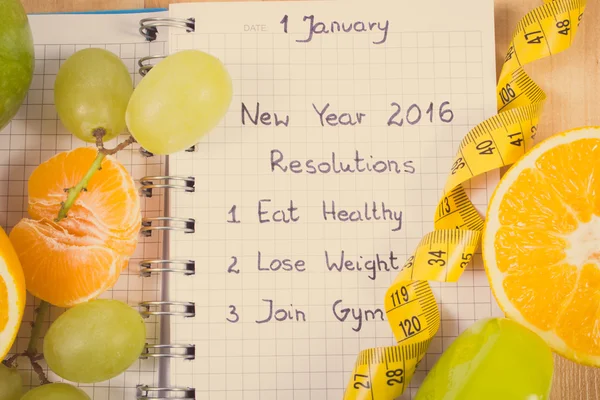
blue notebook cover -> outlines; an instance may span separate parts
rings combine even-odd
[[[139,9],[126,9],[118,10],[120,9],[110,10],[83,11],[63,12],[58,12],[36,13],[29,13],[29,15],[37,15],[60,14],[128,14],[143,13],[160,12],[167,11],[167,8],[143,8]]]

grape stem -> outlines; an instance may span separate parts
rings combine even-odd
[[[119,151],[125,148],[131,144],[137,142],[131,135],[123,142],[118,145],[112,149],[107,149],[104,147],[103,138],[107,132],[102,128],[97,128],[93,131],[93,135],[96,139],[96,146],[100,152],[106,155],[114,155]]]
[[[96,146],[98,150],[98,153],[94,161],[82,179],[76,186],[64,190],[68,193],[66,201],[62,202],[57,218],[55,218],[55,222],[59,222],[63,219],[67,217],[68,210],[72,207],[80,193],[87,190],[87,185],[94,174],[101,169],[101,164],[104,158],[108,155],[113,155],[122,150],[131,144],[137,141],[131,135],[129,138],[112,149],[108,149],[104,147],[103,138],[107,132],[102,128],[97,128],[92,132],[96,139]]]
[[[37,309],[35,321],[33,322],[31,335],[26,352],[27,355],[34,357],[37,355],[37,342],[40,336],[44,319],[49,310],[50,304],[47,302],[42,300],[39,305]]]
[[[68,193],[66,201],[62,202],[57,218],[55,218],[55,222],[59,222],[63,219],[67,217],[68,210],[70,209],[81,192],[87,190],[87,186],[91,178],[95,173],[97,171],[101,169],[101,163],[106,156],[107,155],[99,151],[92,165],[81,180],[76,186],[64,190]]]
[[[42,332],[42,327],[45,317],[49,310],[50,304],[42,300],[39,305],[36,311],[36,316],[34,321],[32,324],[32,330],[27,349],[23,354],[15,354],[3,362],[8,368],[12,368],[19,356],[23,356],[28,358],[31,364],[32,368],[37,374],[42,385],[50,383],[50,382],[46,376],[44,370],[37,361],[43,360],[43,355],[37,353],[37,343]]]
[[[29,358],[33,370],[37,373],[42,385],[50,383],[44,372],[43,368],[39,365],[38,361],[42,359],[43,355],[37,353],[37,343],[42,332],[42,328],[45,317],[49,310],[50,304],[42,300],[41,300],[36,313],[36,317],[32,325],[32,330],[27,349],[24,355]]]

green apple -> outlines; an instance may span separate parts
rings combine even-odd
[[[22,379],[18,371],[13,368],[9,368],[0,362],[0,400],[19,400],[22,395]]]
[[[478,321],[465,330],[445,351],[426,377],[417,394],[415,400],[542,400],[549,398],[553,373],[553,357],[550,349],[538,335],[512,320],[504,318],[491,318]]]
[[[7,125],[17,112],[24,100],[32,80],[34,68],[34,52],[32,35],[27,15],[20,0],[0,0],[0,130]]]

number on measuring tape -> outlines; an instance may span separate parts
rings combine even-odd
[[[442,266],[442,267],[446,265],[446,261],[442,259],[442,256],[447,253],[441,250],[437,250],[439,251],[431,251],[427,253],[435,258],[429,258],[428,263],[430,265],[437,265]]]
[[[498,115],[483,121],[464,136],[451,163],[447,181],[434,213],[434,231],[423,237],[403,266],[400,273],[384,296],[385,312],[397,343],[395,348],[390,347],[362,350],[355,370],[348,380],[346,400],[378,400],[399,398],[413,377],[417,366],[423,362],[429,343],[440,327],[441,321],[434,294],[427,281],[442,282],[456,282],[473,262],[483,234],[484,220],[461,186],[471,179],[502,167],[514,164],[534,143],[546,94],[526,73],[524,67],[533,61],[559,53],[568,48],[582,21],[587,0],[543,0],[546,4],[537,8],[520,21],[509,43],[496,88],[496,103]],[[441,101],[401,105],[393,103],[388,126],[402,126],[406,128],[414,124],[435,123],[442,125],[454,119],[453,104]]]
[[[413,336],[420,332],[422,328],[420,320],[417,316],[413,316],[412,318],[408,319],[408,318],[402,321],[401,320],[399,324],[404,334],[405,338]]]
[[[544,38],[541,31],[532,31],[534,32],[525,33],[524,37],[528,44],[540,44],[542,39]],[[531,37],[535,35],[539,35],[533,38]]]
[[[515,51],[513,45],[511,45],[508,50],[507,54],[505,58],[505,62],[507,62],[512,59],[512,57]]]
[[[359,374],[355,374],[354,377],[354,388],[357,389],[365,388],[366,389],[370,389],[371,385],[368,375]]]
[[[559,34],[568,35],[571,28],[569,27],[570,23],[570,21],[569,19],[565,19],[565,20],[557,22],[556,25],[556,27],[560,29],[558,32]]]
[[[457,159],[452,166],[451,171],[452,174],[454,174],[459,170],[465,167],[465,162],[464,162],[462,157],[461,157]]]
[[[449,202],[449,198],[446,196],[443,201],[441,205],[439,213],[439,217],[442,217],[449,214],[451,211],[451,207]]]
[[[402,286],[399,290],[397,289],[392,293],[390,297],[391,297],[393,307],[397,307],[401,305],[401,304],[405,304],[409,301],[409,297],[408,290],[405,286]]]
[[[386,371],[386,377],[391,378],[387,380],[387,384],[388,386],[392,386],[395,384],[402,384],[404,381],[404,373],[403,369],[398,368],[400,369],[390,370]]]
[[[480,155],[493,155],[493,152],[496,148],[492,146],[493,144],[492,140],[485,140],[476,145],[476,147],[479,152]]]
[[[411,268],[413,266],[414,258],[416,257],[412,256],[406,261],[402,269],[404,270],[405,269]]]
[[[464,260],[460,263],[460,267],[464,269],[468,264],[470,261],[473,255],[472,253],[462,253],[462,260]]]
[[[515,132],[517,133],[508,134],[508,137],[510,141],[510,144],[519,147],[521,147],[522,143],[524,140],[522,132]],[[515,138],[516,136],[516,140]]]
[[[507,104],[515,98],[516,98],[516,94],[514,90],[511,86],[509,82],[508,84],[499,91],[499,94],[502,100],[503,104]]]

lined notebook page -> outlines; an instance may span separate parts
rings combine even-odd
[[[192,277],[170,277],[170,299],[196,302],[196,318],[172,318],[171,342],[196,344],[196,361],[173,361],[170,375],[172,384],[195,387],[201,399],[341,399],[359,350],[395,344],[383,308],[384,293],[423,235],[433,229],[433,217],[458,144],[470,128],[495,113],[495,81],[493,1],[465,1],[425,0],[416,2],[383,1],[359,2],[283,2],[171,5],[170,14],[178,18],[196,17],[196,32],[171,31],[169,52],[192,48],[206,51],[223,60],[233,79],[234,94],[230,110],[221,124],[200,142],[195,153],[182,153],[169,157],[170,174],[196,177],[196,193],[172,193],[170,214],[197,220],[195,234],[171,233],[170,258],[195,260],[197,273]],[[442,325],[403,399],[410,399],[435,361],[458,333],[477,319],[495,314],[480,256],[456,284],[431,283],[441,308]],[[467,184],[472,201],[483,211],[498,176],[490,174]]]
[[[166,37],[160,37],[156,42],[148,43],[138,32],[140,18],[151,16],[160,16],[162,13],[135,13],[131,14],[92,15],[29,15],[35,46],[35,71],[27,98],[12,122],[0,132],[0,224],[8,233],[21,218],[27,217],[27,182],[32,171],[41,163],[60,152],[83,146],[93,146],[81,141],[69,133],[58,119],[54,104],[53,88],[56,75],[62,62],[77,50],[89,47],[104,48],[120,56],[131,74],[132,79],[136,84],[141,78],[137,71],[138,58],[151,54],[164,54]],[[139,245],[127,268],[112,289],[104,293],[101,297],[118,299],[137,309],[138,302],[160,300],[160,279],[156,275],[145,279],[139,275],[139,260],[160,258],[161,249],[160,237],[155,235],[149,238],[140,237]],[[129,370],[111,380],[94,384],[79,385],[93,400],[130,400],[135,398],[137,384],[157,385],[158,381],[158,364],[153,360],[142,360],[134,363]],[[139,146],[135,145],[118,153],[117,158],[133,176],[139,186],[138,180],[145,175],[159,175],[163,173],[165,160],[161,157],[144,158],[139,151]],[[40,302],[28,294],[24,321],[11,353],[22,353],[27,347],[31,331],[29,322],[33,320],[33,311]],[[141,198],[143,217],[163,215],[163,198],[159,194],[150,198]],[[25,389],[39,385],[39,380],[26,359],[20,358],[18,367],[23,378]],[[157,319],[151,318],[146,321],[148,343],[157,343],[160,327]],[[50,322],[57,318],[64,310],[51,306],[50,314],[44,325],[45,332]],[[51,382],[65,381],[48,370],[42,362]],[[116,139],[107,143],[107,147],[114,147],[117,143]],[[123,135],[117,141],[122,142],[127,136]]]

